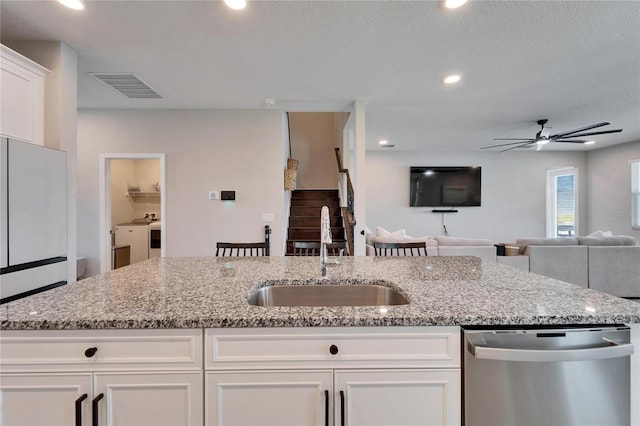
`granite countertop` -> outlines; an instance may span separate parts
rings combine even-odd
[[[21,329],[183,328],[220,327],[359,326],[509,325],[640,323],[640,304],[598,292],[473,257],[431,257],[409,258],[345,257],[339,266],[330,266],[326,277],[321,277],[318,257],[209,258],[155,258],[9,303],[0,306],[0,328],[4,330]],[[398,288],[411,302],[407,305],[376,307],[262,307],[249,305],[246,300],[253,289],[266,283],[299,283],[310,278],[314,283],[350,284],[373,280]]]

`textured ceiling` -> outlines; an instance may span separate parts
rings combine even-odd
[[[288,111],[342,111],[356,99],[365,100],[367,145],[378,150],[376,141],[383,138],[396,145],[395,150],[478,150],[498,137],[534,137],[537,119],[548,118],[554,133],[604,121],[613,124],[602,129],[624,128],[623,133],[594,137],[597,145],[549,144],[543,149],[594,149],[640,139],[640,1],[472,1],[459,10],[445,10],[439,1],[250,1],[245,11],[231,11],[220,1],[87,1],[85,11],[74,12],[53,1],[0,1],[1,37],[5,44],[18,40],[63,40],[79,53],[79,106],[83,108],[266,108],[264,98],[277,99],[276,107]],[[164,97],[159,100],[129,99],[89,76],[90,72],[133,72]],[[444,87],[441,78],[454,72],[464,75],[459,85]]]

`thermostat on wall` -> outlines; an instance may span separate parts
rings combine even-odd
[[[221,191],[221,200],[235,200],[235,191]]]

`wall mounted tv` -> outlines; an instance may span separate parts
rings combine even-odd
[[[481,206],[481,167],[410,167],[410,207],[448,207]]]

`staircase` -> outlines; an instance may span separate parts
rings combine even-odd
[[[286,255],[293,255],[293,241],[313,241],[320,242],[320,224],[321,208],[326,205],[329,209],[331,231],[333,242],[340,242],[345,240],[345,234],[342,221],[338,190],[293,190],[291,199]]]

